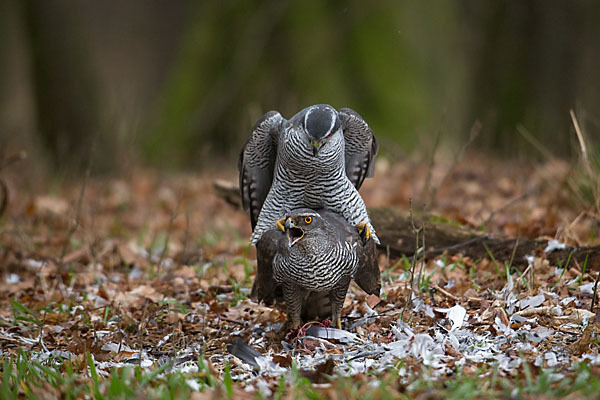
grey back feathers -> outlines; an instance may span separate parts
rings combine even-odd
[[[244,208],[249,209],[253,233],[251,240],[255,244],[264,233],[273,227],[276,220],[283,217],[286,211],[302,207],[314,209],[327,209],[338,213],[353,226],[362,221],[368,223],[376,241],[378,241],[368,216],[365,205],[357,190],[365,179],[373,175],[374,161],[378,148],[374,134],[362,117],[352,110],[345,108],[338,111],[328,105],[315,105],[304,109],[289,120],[284,119],[278,111],[270,111],[256,124],[240,156],[239,163],[239,182]]]

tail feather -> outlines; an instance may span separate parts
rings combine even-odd
[[[232,342],[227,345],[228,352],[241,360],[246,363],[254,367],[258,367],[259,365],[257,361],[257,357],[262,357],[262,354],[248,345],[243,340],[239,338],[235,338]]]

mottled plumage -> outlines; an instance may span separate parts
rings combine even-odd
[[[239,158],[240,187],[244,208],[249,209],[253,233],[251,240],[255,244],[267,230],[271,229],[275,221],[285,216],[287,211],[303,207],[314,209],[327,209],[342,215],[352,226],[366,221],[377,243],[377,237],[369,219],[365,205],[358,191],[365,178],[373,175],[374,161],[378,148],[374,134],[362,117],[352,110],[345,108],[338,111],[327,105],[315,105],[304,109],[289,120],[285,120],[277,111],[270,111],[256,124]]]
[[[303,319],[307,320],[331,316],[334,323],[339,326],[342,306],[351,279],[355,280],[358,285],[369,294],[380,294],[380,277],[375,243],[366,224],[351,225],[339,215],[326,210],[315,211],[305,208],[292,211],[291,215],[273,225],[279,227],[265,232],[257,244],[257,273],[252,290],[251,297],[270,305],[276,301],[285,300],[289,318],[295,328]]]

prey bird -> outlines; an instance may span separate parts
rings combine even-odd
[[[379,295],[381,288],[376,246],[368,224],[364,222],[351,226],[342,216],[327,210],[314,211],[306,208],[293,211],[287,216],[275,222],[274,227],[263,234],[257,244],[257,272],[251,294],[252,299],[271,305],[275,302],[285,301],[289,321],[294,329],[299,327],[302,320],[312,320],[331,316],[332,322],[337,328],[341,328],[341,311],[349,285],[352,278],[366,293]]]
[[[378,147],[375,137],[369,126],[359,114],[348,108],[337,110],[328,105],[321,104],[307,107],[288,120],[284,119],[278,111],[269,111],[255,125],[250,136],[241,153],[238,164],[240,189],[244,209],[249,209],[253,232],[251,242],[256,244],[263,234],[274,226],[275,222],[283,217],[288,211],[303,207],[329,210],[339,214],[352,225],[366,222],[375,242],[379,242],[369,218],[365,204],[358,191],[365,178],[372,176]]]

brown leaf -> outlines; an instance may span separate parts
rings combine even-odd
[[[89,263],[90,259],[88,255],[88,249],[85,247],[81,247],[64,256],[62,262],[67,263],[80,262],[81,264],[85,264]]]
[[[51,214],[62,215],[66,214],[69,209],[69,203],[65,199],[52,196],[39,196],[34,199],[32,204],[28,208],[28,212],[32,214]]]
[[[134,251],[129,243],[119,243],[117,246],[117,250],[120,257],[124,264],[129,265],[136,265],[136,262],[140,257],[137,252]]]
[[[367,304],[370,308],[374,308],[377,304],[379,304],[381,300],[379,297],[380,296],[372,295],[372,294],[367,296]]]
[[[154,287],[146,285],[141,285],[134,289],[130,292],[132,295],[136,295],[150,300],[156,302],[163,300],[164,296],[160,293],[158,293]]]
[[[289,355],[285,356],[277,355],[273,355],[272,358],[273,362],[274,362],[282,367],[286,368],[291,367],[292,362],[292,358]]]
[[[324,383],[328,381],[328,377],[333,375],[334,367],[335,365],[332,358],[328,358],[324,363],[320,364],[316,367],[314,371],[302,371],[301,373],[304,377],[309,379],[313,383],[319,384]]]
[[[505,326],[510,327],[510,321],[504,309],[499,307],[495,309],[495,316],[497,316]]]

